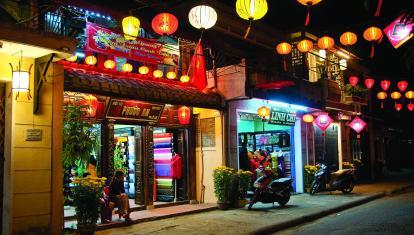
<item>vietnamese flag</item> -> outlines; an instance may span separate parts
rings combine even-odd
[[[197,89],[201,90],[201,91],[207,87],[207,83],[205,65],[205,61],[202,48],[201,41],[199,41],[196,47],[194,55],[191,61],[190,68],[192,70],[191,77],[191,81]]]

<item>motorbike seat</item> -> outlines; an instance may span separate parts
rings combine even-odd
[[[346,173],[352,170],[350,169],[342,169],[344,170],[339,170],[335,172],[330,173],[331,176],[338,176]]]

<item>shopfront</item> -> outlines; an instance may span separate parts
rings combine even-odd
[[[303,167],[308,156],[306,132],[306,125],[301,119],[303,114],[313,111],[313,109],[307,107],[280,102],[257,99],[251,99],[247,100],[231,101],[229,105],[230,107],[230,148],[232,155],[236,161],[232,161],[233,164],[237,164],[238,169],[247,170],[254,172],[255,170],[251,163],[253,156],[258,153],[263,154],[272,158],[272,166],[278,173],[278,177],[287,177],[294,178],[293,187],[296,192],[303,192]],[[262,107],[267,107],[270,114],[266,117],[261,117],[257,110]],[[232,140],[233,133],[237,133],[236,135],[237,141]]]

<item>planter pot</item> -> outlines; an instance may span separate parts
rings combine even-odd
[[[238,202],[238,208],[242,208],[245,207],[246,203],[247,205],[247,200],[245,199],[239,199]]]
[[[310,187],[305,187],[305,193],[310,193]]]
[[[96,228],[96,224],[78,224],[77,229],[78,233],[81,235],[90,235],[94,234]]]
[[[227,210],[229,208],[229,204],[228,203],[218,202],[217,204],[219,209],[223,210]]]

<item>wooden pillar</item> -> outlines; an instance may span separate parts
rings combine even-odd
[[[145,194],[145,198],[146,204],[148,208],[152,208],[153,206],[154,180],[154,152],[153,147],[154,149],[153,136],[153,127],[151,126],[145,126],[143,129],[143,154],[145,167],[144,172],[145,182],[145,188],[144,190]]]
[[[144,192],[145,184],[143,180],[145,178],[143,173],[144,171],[143,156],[142,145],[143,147],[142,140],[142,128],[137,126],[134,130],[135,136],[135,203],[139,205],[145,205],[145,196]]]
[[[196,115],[192,115],[192,123],[191,127],[188,132],[187,138],[188,158],[187,167],[188,165],[188,172],[187,170],[188,178],[187,176],[188,182],[188,194],[189,200],[193,200],[196,201],[197,199],[197,194],[196,190],[197,186],[196,175],[197,177],[196,167],[197,169],[196,160],[196,141],[197,143],[196,137],[197,139],[196,130],[196,124],[197,122]]]
[[[103,127],[102,134],[102,151],[101,170],[101,174],[108,179],[108,183],[110,179],[111,180],[114,175],[114,150],[115,146],[114,139],[114,122],[111,120],[107,121],[105,121],[102,126]]]

